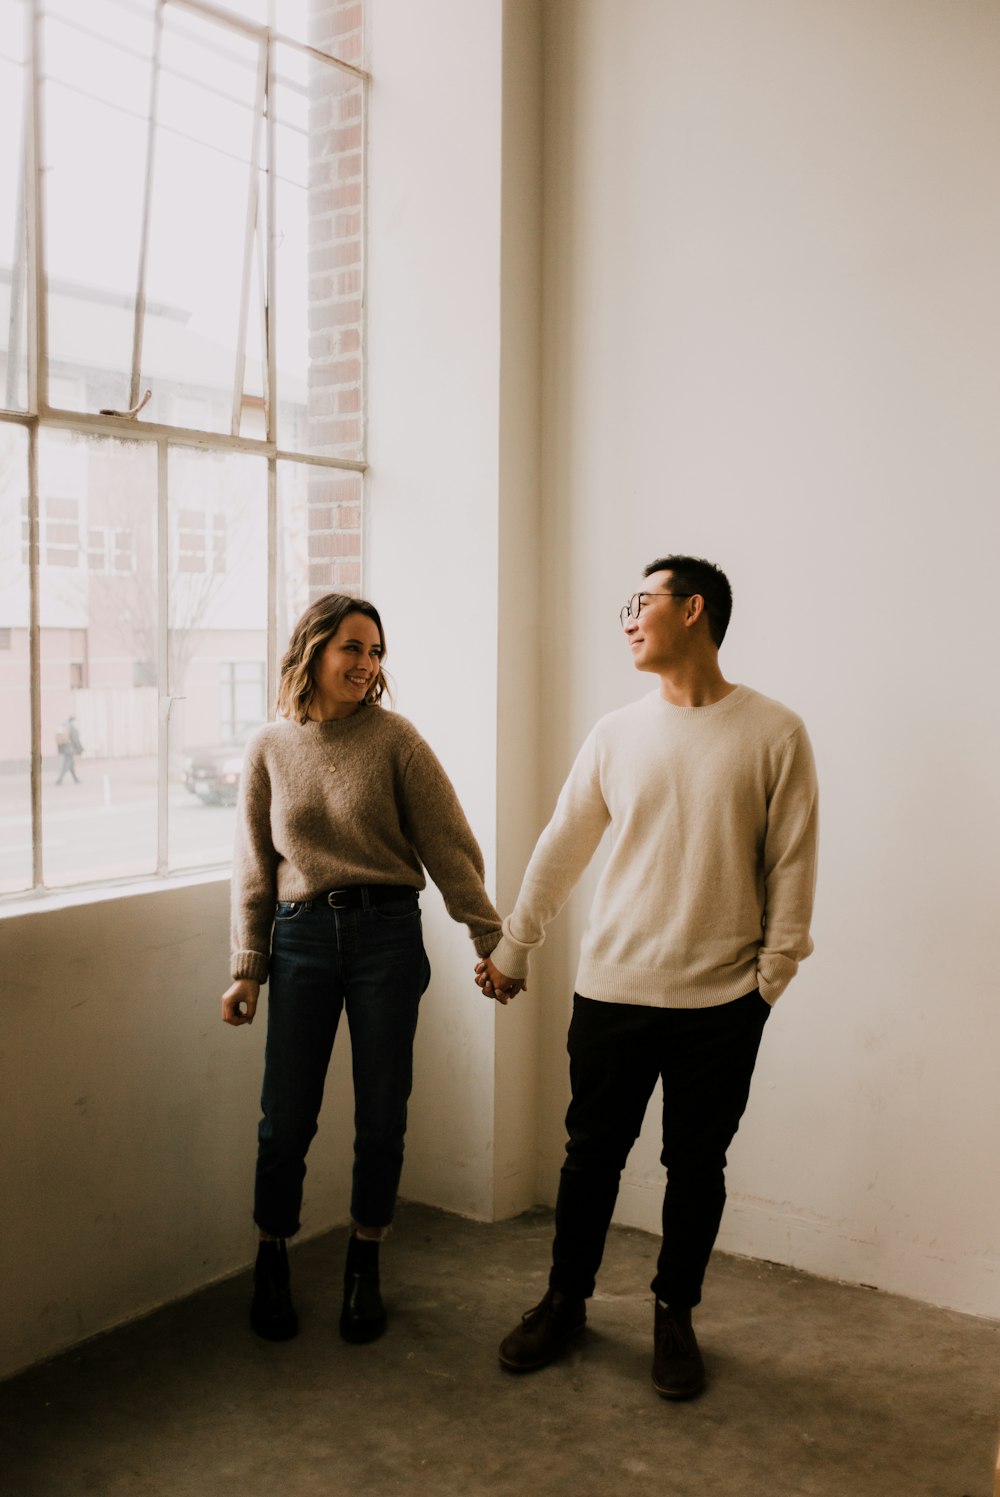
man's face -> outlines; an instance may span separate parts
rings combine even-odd
[[[627,615],[623,627],[635,669],[657,672],[675,664],[686,653],[689,643],[689,632],[684,623],[687,597],[675,595],[671,571],[665,570],[652,574],[643,580],[637,591],[640,595],[638,617]]]

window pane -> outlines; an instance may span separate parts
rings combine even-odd
[[[43,874],[48,886],[153,873],[156,869],[157,659],[156,566],[156,455],[154,445],[84,437],[42,429],[39,434],[41,654],[42,658]]]
[[[22,505],[28,490],[27,456],[28,442],[26,429],[0,422],[0,828],[0,892],[29,889],[32,879],[30,771],[30,694],[28,576],[25,526]]]
[[[24,173],[27,68],[25,61],[27,37],[28,6],[15,0],[0,6],[0,405],[8,409],[27,409],[27,281]]]
[[[361,357],[363,307],[362,203],[363,199],[363,90],[360,83],[339,69],[287,47],[276,47],[276,187],[277,431],[281,448],[356,459],[363,451],[363,395]]]
[[[75,410],[127,407],[131,373],[135,299],[138,282],[155,8],[153,0],[133,0],[126,8],[112,0],[45,0],[43,126],[46,281],[49,293],[50,405]],[[164,314],[154,303],[148,311],[152,321]],[[58,378],[66,372],[74,376],[69,383]]]
[[[189,12],[167,8],[164,19],[153,167],[147,293],[150,304],[144,334],[141,385],[154,393],[143,415],[150,420],[214,431],[231,431],[244,287],[244,266],[250,188],[259,180],[250,168],[255,135],[264,127],[256,108],[260,44]]]
[[[172,870],[228,862],[232,853],[236,797],[245,742],[253,729],[266,719],[267,549],[267,464],[262,458],[173,448],[169,462],[170,605],[171,768],[169,802],[169,863]]]

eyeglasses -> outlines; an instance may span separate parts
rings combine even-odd
[[[637,592],[631,596],[627,603],[621,608],[619,617],[623,628],[628,618],[638,619],[647,598],[661,596],[687,598],[694,595],[687,593],[665,592]]]

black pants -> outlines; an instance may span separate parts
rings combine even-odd
[[[620,1175],[638,1133],[657,1078],[663,1082],[663,1163],[668,1173],[663,1209],[663,1239],[652,1290],[660,1299],[677,1306],[696,1306],[724,1207],[726,1152],[745,1108],[762,1031],[771,1009],[756,990],[732,1002],[706,1009],[664,1009],[599,1002],[576,995],[568,1040],[572,1097],[566,1120],[568,1139],[557,1200],[551,1287],[576,1297],[592,1296],[618,1191]]]

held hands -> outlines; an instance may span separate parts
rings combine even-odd
[[[527,980],[512,978],[499,971],[488,956],[476,963],[475,978],[477,985],[485,996],[505,1005],[516,995],[527,988]]]
[[[221,1003],[221,1014],[223,1022],[236,1026],[253,1023],[258,1001],[260,986],[259,982],[252,979],[242,978],[235,980],[222,996]]]

